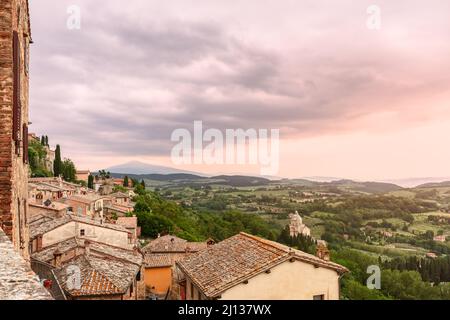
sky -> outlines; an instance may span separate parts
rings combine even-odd
[[[134,160],[207,173],[259,173],[259,165],[175,165],[170,156],[175,143],[170,139],[174,130],[182,128],[192,131],[194,121],[202,121],[205,128],[217,129],[223,132],[227,129],[279,129],[280,139],[278,177],[324,176],[371,180],[450,176],[450,40],[449,0],[368,1],[330,0],[166,0],[110,0],[106,1],[72,0],[30,0],[32,33],[30,98],[31,132],[48,135],[51,144],[60,144],[64,156],[74,160],[78,168],[95,170]],[[67,9],[72,5],[80,7],[80,29],[67,27],[74,14]],[[379,8],[379,29],[369,28],[367,21],[375,16],[367,9],[374,4]]]

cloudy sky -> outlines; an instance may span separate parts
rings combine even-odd
[[[367,9],[374,1],[328,0],[166,0],[103,0],[30,0],[33,40],[31,62],[31,129],[39,135],[48,134],[51,143],[61,143],[64,155],[73,159],[79,168],[93,170],[133,160],[171,166],[170,152],[175,143],[170,141],[171,132],[178,128],[192,129],[194,120],[202,120],[205,127],[222,130],[235,128],[280,129],[280,176],[292,177],[311,176],[331,176],[361,179],[450,176],[450,19],[450,2],[446,0],[375,1],[381,10],[381,30],[372,30],[367,27]],[[178,168],[207,172],[235,172],[258,173],[257,166],[223,166],[191,165]],[[81,10],[81,29],[67,29],[67,7],[77,5]]]

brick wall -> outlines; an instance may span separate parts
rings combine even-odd
[[[28,249],[27,202],[28,167],[23,160],[24,153],[23,148],[24,138],[22,132],[22,126],[28,124],[28,72],[26,67],[29,55],[28,47],[30,38],[28,8],[27,0],[0,0],[0,7],[0,63],[0,226],[12,241],[15,247],[25,258],[29,259]],[[13,139],[13,113],[14,97],[13,30],[18,32],[20,56],[20,84],[21,118],[20,129],[21,135],[19,145],[20,155],[16,155],[16,145]]]

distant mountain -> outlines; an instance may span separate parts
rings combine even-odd
[[[164,174],[162,175],[180,173],[187,174],[191,174],[199,176],[205,176],[204,174],[200,173],[177,169],[170,167],[149,164],[137,161],[133,161],[127,163],[110,167],[104,170],[114,173],[131,174],[139,175],[144,174]]]
[[[271,180],[264,178],[248,176],[231,176],[223,175],[219,176],[215,176],[210,178],[218,181],[214,183],[221,184],[225,184],[231,186],[237,187],[242,186],[262,186],[271,183]]]
[[[322,186],[336,187],[343,190],[371,193],[387,193],[405,188],[419,186],[417,185],[428,187],[428,183],[438,183],[450,181],[450,178],[417,178],[393,180],[371,181],[365,182],[339,178],[335,177],[317,176],[306,177],[298,179],[285,179],[277,177],[272,177],[250,176],[239,174],[230,175],[224,174],[213,176],[197,172],[177,169],[165,166],[154,165],[137,161],[133,161],[127,163],[110,167],[105,170],[112,172],[114,177],[121,177],[127,175],[136,179],[145,179],[164,184],[177,185],[197,185],[218,184],[236,187],[253,186],[261,186],[268,185],[272,183],[291,183],[307,187]]]
[[[295,179],[298,180],[306,180],[316,182],[330,182],[342,180],[344,179],[335,177],[317,176],[309,176],[307,177],[303,177],[299,179]]]
[[[352,190],[352,191],[356,191],[370,193],[386,193],[403,189],[402,187],[395,184],[390,183],[378,182],[361,182],[343,179],[343,180],[334,181],[329,183],[329,184],[334,186]]]
[[[210,185],[214,184],[219,185],[224,185],[234,187],[259,186],[267,185],[271,183],[271,180],[264,178],[245,176],[231,176],[223,175],[211,177],[207,177],[191,174],[178,173],[174,174],[126,174],[131,178],[138,180],[146,180],[148,186],[175,185],[180,186],[184,185],[199,186]],[[111,175],[115,178],[121,178],[125,175],[122,173],[116,173],[112,172]]]
[[[390,180],[388,179],[384,180],[380,180],[379,182],[392,183],[401,186],[405,188],[412,188],[431,183],[439,183],[443,182],[450,181],[450,177],[418,177],[420,178],[416,178],[394,179]]]
[[[450,187],[450,181],[443,181],[445,182],[431,183],[427,183],[420,185],[414,188],[435,188],[446,187]]]

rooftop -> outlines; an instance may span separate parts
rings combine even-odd
[[[119,225],[114,224],[106,223],[96,220],[90,218],[77,216],[73,214],[65,214],[63,217],[49,220],[50,219],[40,219],[30,222],[30,238],[32,239],[39,235],[42,235],[55,229],[72,221],[82,223],[88,224],[101,227],[129,233],[127,229]]]
[[[118,225],[122,226],[126,228],[137,228],[138,224],[138,222],[137,217],[118,217],[116,223],[116,225]]]
[[[146,246],[142,249],[146,252],[153,253],[174,253],[195,252],[207,248],[207,242],[189,242],[186,240],[180,238],[173,235],[166,235],[160,237],[153,240]]]
[[[131,197],[127,194],[122,192],[117,192],[110,194],[109,197],[116,198],[129,198]]]
[[[74,250],[77,252],[73,258],[63,262],[60,268],[56,269],[56,274],[61,285],[66,292],[73,296],[88,296],[117,295],[122,294],[126,291],[133,281],[140,268],[143,261],[142,255],[137,251],[124,249],[91,241],[89,241],[89,253],[86,252],[86,244],[84,240],[75,237],[49,247],[32,255],[32,259],[51,264],[54,257],[54,253],[57,252],[64,254]],[[81,274],[81,288],[69,289],[67,285],[68,274],[67,266],[76,266],[80,268]]]
[[[43,209],[44,213],[47,210],[51,210],[58,211],[66,209],[70,208],[69,207],[68,205],[60,202],[54,201],[49,205],[50,206],[35,204],[37,203],[29,203],[29,205],[34,207],[37,208]]]
[[[207,297],[213,298],[218,296],[223,292],[232,287],[238,284],[272,268],[288,260],[293,259],[314,265],[320,267],[331,269],[339,273],[344,273],[348,271],[346,268],[335,263],[323,260],[315,256],[293,249],[281,244],[244,233],[240,233],[217,244],[190,256],[183,260],[177,262],[178,267],[188,276]]]
[[[48,291],[41,285],[37,276],[31,269],[25,260],[15,251],[11,242],[0,228],[0,300],[52,300],[52,298]]]
[[[69,200],[83,203],[88,204],[90,204],[99,200],[105,197],[94,194],[89,194],[85,195],[75,195],[68,198],[67,199],[66,201]]]
[[[146,254],[144,259],[145,267],[148,268],[172,267],[172,259],[168,255],[162,254]]]

